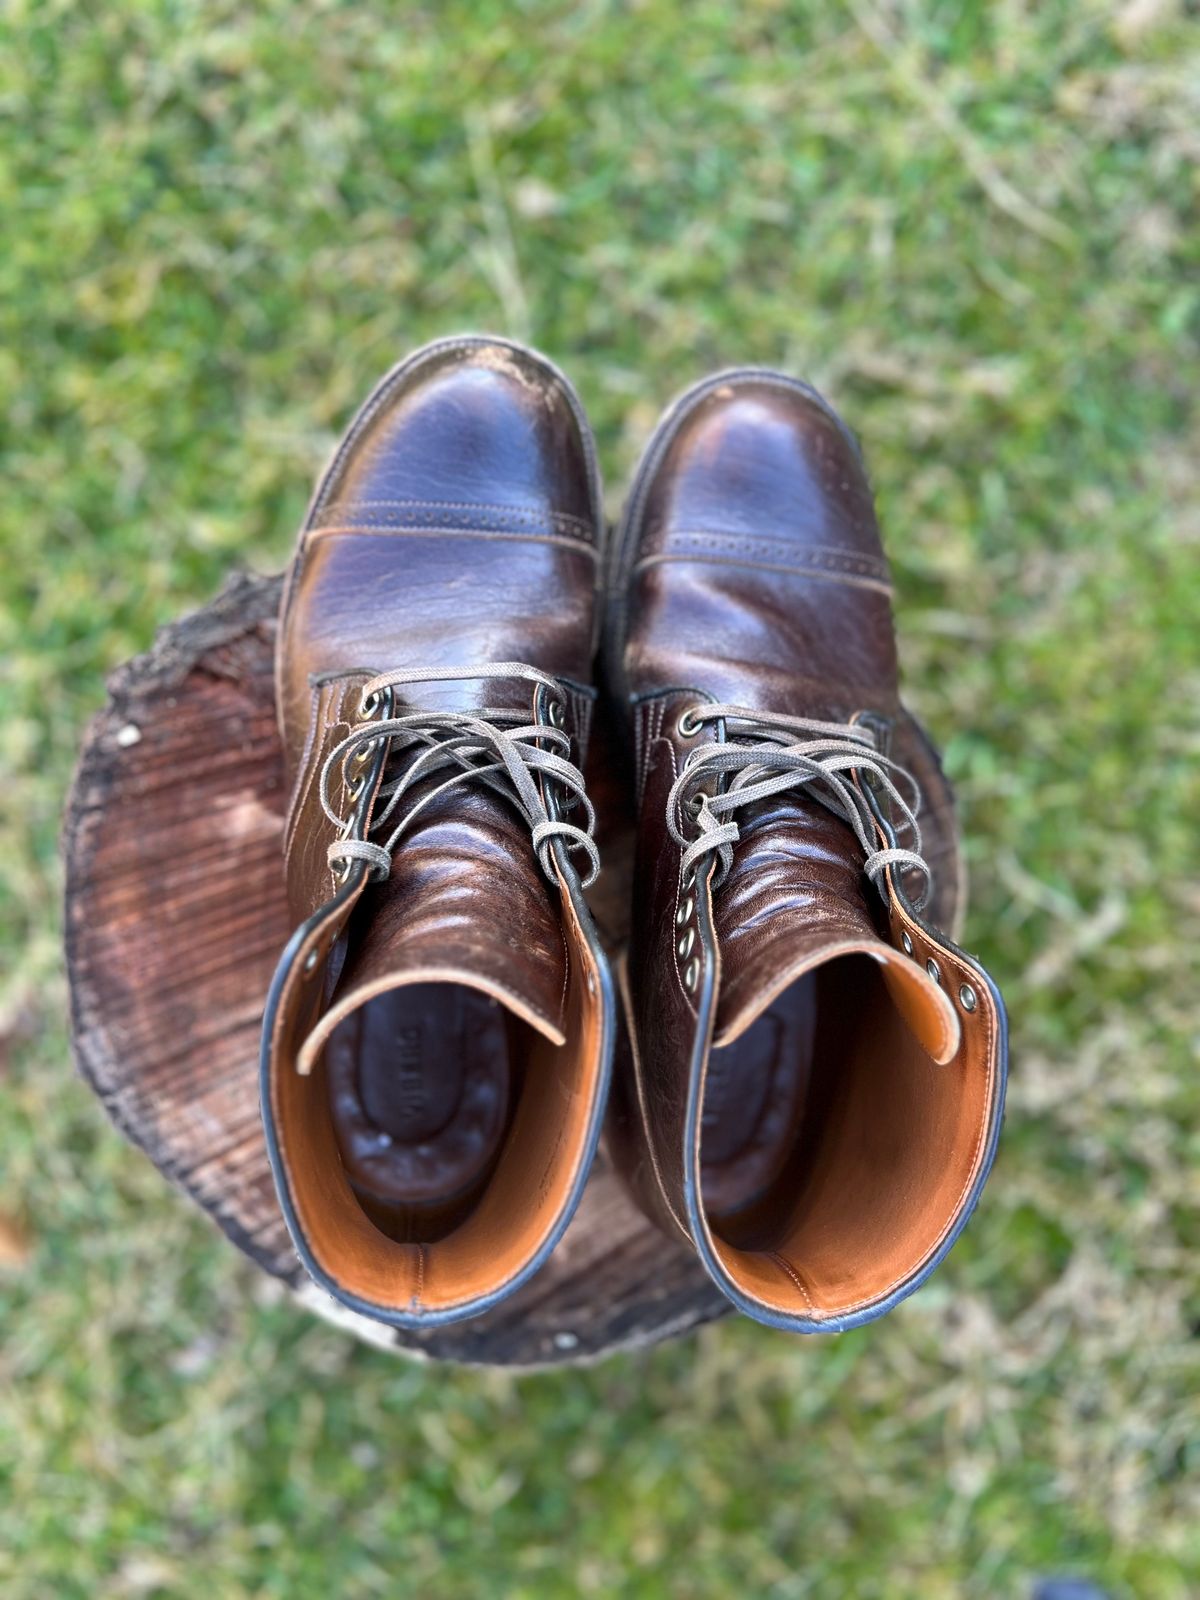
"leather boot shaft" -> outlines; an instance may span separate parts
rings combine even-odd
[[[596,856],[582,770],[595,697],[590,681],[600,558],[599,488],[591,438],[574,392],[541,356],[502,341],[466,338],[429,346],[388,375],[365,403],[317,488],[286,585],[277,656],[278,705],[293,794],[285,829],[285,871],[296,930],[276,973],[263,1026],[263,1115],[281,1204],[302,1260],[317,1282],[355,1310],[397,1326],[426,1326],[476,1314],[521,1285],[545,1261],[577,1205],[594,1153],[604,1109],[615,1025],[611,981],[582,893]]]
[[[900,701],[888,575],[861,453],[847,429],[813,390],[780,374],[749,371],[719,375],[690,392],[668,413],[645,453],[614,553],[606,645],[608,678],[626,707],[636,752],[639,833],[634,920],[626,982],[632,1051],[617,1092],[614,1142],[633,1187],[659,1221],[686,1234],[716,1282],[739,1308],[762,1321],[802,1331],[844,1328],[880,1315],[927,1277],[963,1227],[992,1161],[1002,1108],[1006,1058],[1004,1006],[985,971],[953,942],[963,896],[952,798],[931,744]]]

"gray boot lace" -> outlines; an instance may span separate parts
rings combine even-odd
[[[720,864],[713,883],[719,884],[729,872],[740,833],[732,814],[740,809],[785,792],[808,788],[812,799],[849,824],[865,853],[864,872],[878,888],[880,874],[889,867],[918,870],[924,877],[924,890],[915,910],[927,903],[933,874],[921,854],[921,835],[917,820],[921,793],[913,776],[879,750],[874,733],[865,725],[832,723],[769,712],[756,712],[732,704],[704,703],[686,708],[677,725],[686,738],[707,723],[724,722],[729,742],[702,745],[691,752],[672,787],[667,806],[667,825],[673,839],[684,849],[680,868],[685,880],[701,859],[715,851]],[[892,817],[893,828],[910,832],[913,848],[878,848],[876,819],[866,792],[868,786]],[[725,780],[715,793],[701,787],[709,780]],[[689,818],[695,832],[685,833],[679,820]]]
[[[324,814],[339,828],[339,839],[328,847],[329,862],[343,882],[355,860],[366,861],[372,879],[387,879],[396,845],[421,813],[453,789],[480,783],[514,804],[531,830],[533,849],[546,876],[554,879],[551,844],[556,837],[587,856],[590,869],[583,886],[591,885],[599,870],[599,855],[592,836],[596,817],[585,792],[583,773],[567,759],[572,741],[561,725],[566,694],[555,678],[523,663],[503,662],[474,669],[413,667],[372,676],[360,691],[359,720],[328,754],[321,769],[319,795]],[[544,687],[550,695],[550,724],[527,723],[525,711],[486,707],[470,712],[421,710],[392,714],[393,691],[408,684],[514,678]],[[369,832],[384,838],[352,838],[353,817],[343,817],[334,807],[330,792],[336,770],[341,767],[350,800],[357,801],[366,780],[364,767],[385,740],[388,760],[417,752],[399,774],[381,783]],[[555,789],[562,809],[584,808],[584,827],[550,816],[537,779]],[[425,786],[449,768],[449,776]]]

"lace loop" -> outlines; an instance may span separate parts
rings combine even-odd
[[[715,852],[719,862],[716,884],[728,874],[740,832],[732,813],[756,802],[807,787],[812,799],[849,824],[864,852],[864,872],[879,887],[878,878],[888,867],[919,870],[926,883],[917,911],[928,902],[933,873],[921,854],[921,836],[917,818],[920,802],[919,786],[908,771],[879,750],[875,734],[866,725],[834,723],[769,712],[755,712],[734,705],[710,703],[689,706],[683,714],[693,728],[721,720],[731,736],[727,742],[700,746],[690,753],[667,798],[667,825],[673,839],[682,847],[681,871],[685,877],[703,857]],[[866,787],[898,815],[898,828],[910,832],[913,848],[879,847],[876,819]],[[679,819],[685,811],[695,824],[694,836],[684,832]],[[699,786],[711,778],[725,785],[711,793]]]
[[[446,668],[401,669],[372,676],[360,691],[359,719],[327,755],[321,769],[318,794],[325,816],[339,828],[339,838],[326,850],[330,865],[345,876],[354,860],[366,861],[371,876],[380,881],[389,875],[394,849],[414,820],[440,797],[461,786],[480,783],[515,805],[530,827],[534,851],[545,875],[554,879],[551,846],[555,837],[587,856],[590,868],[583,887],[595,882],[600,860],[594,840],[595,814],[585,791],[583,774],[569,759],[571,736],[554,724],[527,722],[525,711],[488,706],[471,712],[417,711],[376,715],[387,708],[388,691],[418,682],[453,682],[519,678],[547,691],[559,705],[565,694],[558,680],[523,663],[503,662],[476,669]],[[370,831],[379,834],[393,824],[382,841],[352,837],[353,817],[344,817],[333,804],[331,787],[339,765],[348,794],[354,799],[365,752],[375,749],[379,740],[386,744],[386,758],[412,756],[401,772],[380,784]],[[563,809],[583,808],[583,827],[550,815],[538,780],[560,792]]]

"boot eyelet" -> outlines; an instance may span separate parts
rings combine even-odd
[[[926,969],[929,976],[934,982],[940,984],[941,980],[941,971],[939,965],[936,960],[931,957],[926,961]]]
[[[310,978],[317,967],[321,952],[319,946],[314,946],[309,952],[302,965],[302,976],[306,979]]]
[[[364,772],[347,784],[347,795],[351,803],[357,803],[364,791],[366,783],[366,776]]]
[[[691,866],[681,879],[681,887],[685,894],[691,891],[695,884],[695,868]]]
[[[695,992],[698,983],[700,964],[698,957],[693,957],[685,969],[683,975],[684,986],[690,992]]]
[[[690,920],[694,907],[694,898],[689,894],[680,904],[676,917],[676,925],[681,928]]]
[[[379,696],[374,692],[368,696],[360,696],[358,711],[360,720],[369,720],[374,717],[380,705]]]
[[[351,758],[351,765],[358,767],[364,766],[369,762],[378,742],[377,740],[373,739],[358,748]]]
[[[963,1009],[969,1013],[974,1012],[977,1005],[977,993],[970,984],[963,984],[959,991],[959,999]]]
[[[548,719],[552,726],[560,729],[565,725],[565,710],[563,702],[556,700],[550,703],[548,710]]]
[[[690,954],[695,941],[695,929],[689,927],[679,940],[677,945],[678,953],[681,958],[687,958]]]
[[[914,950],[913,942],[908,932],[906,930],[902,935],[902,945],[905,953],[911,957]]]
[[[695,715],[696,707],[685,707],[678,717],[676,724],[676,731],[679,737],[686,739],[694,738],[700,731],[702,725]]]

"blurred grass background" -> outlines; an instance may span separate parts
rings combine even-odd
[[[565,1596],[1018,1597],[1041,1572],[1090,1574],[1118,1596],[1179,1598],[1200,1592],[1197,847],[1200,672],[1198,449],[1200,58],[1194,9],[1167,0],[692,4],[467,0],[378,8],[332,0],[11,0],[0,15],[0,763],[0,1589],[8,1600],[86,1597]],[[465,325],[529,337],[569,368],[595,418],[613,505],[655,415],[676,389],[720,363],[780,363],[825,387],[865,440],[895,566],[908,695],[944,746],[963,802],[974,888],[968,935],[1005,987],[1013,1020],[1014,1079],[1003,1151],[977,1219],[938,1278],[882,1324],[839,1338],[794,1341],[745,1323],[591,1371],[517,1378],[414,1367],[356,1345],[272,1296],[254,1272],[110,1130],[71,1070],[64,1021],[56,829],[78,739],[110,670],[240,564],[282,566],[323,454],[377,374],[418,341]]]

